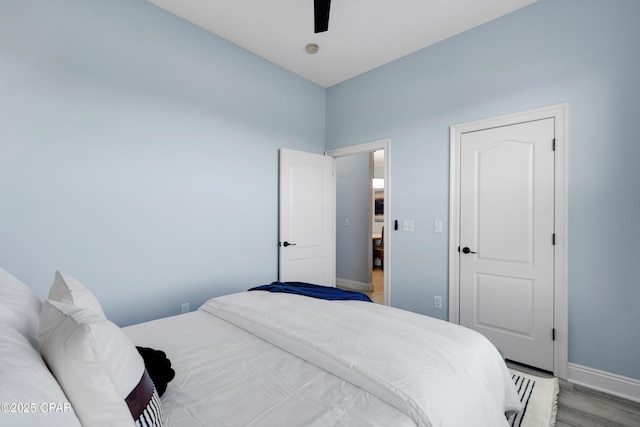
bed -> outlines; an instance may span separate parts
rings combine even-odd
[[[329,300],[288,293],[255,290],[212,298],[194,312],[115,329],[101,316],[99,304],[82,285],[70,276],[57,273],[55,283],[64,291],[52,291],[40,310],[39,350],[73,410],[66,414],[74,426],[76,415],[83,425],[144,425],[134,415],[127,418],[120,402],[141,385],[139,361],[134,356],[102,355],[102,359],[117,358],[110,372],[116,383],[119,375],[129,383],[114,387],[115,392],[96,403],[82,383],[88,374],[78,372],[82,364],[73,363],[70,374],[60,364],[67,364],[78,350],[57,357],[49,333],[56,335],[72,320],[84,327],[96,323],[108,331],[106,340],[94,331],[89,341],[116,343],[96,346],[103,349],[140,346],[163,350],[176,374],[158,403],[161,414],[157,423],[173,427],[202,426],[398,426],[507,426],[506,413],[520,411],[520,403],[511,377],[498,351],[485,338],[473,331],[450,323],[394,308],[357,300]],[[79,334],[68,334],[61,352],[67,351],[69,338]],[[137,365],[126,373],[118,372],[129,365]],[[106,400],[114,405],[108,410],[101,403]],[[88,376],[94,378],[101,374],[94,372]],[[13,416],[12,421],[25,419]],[[72,381],[62,379],[71,375]]]

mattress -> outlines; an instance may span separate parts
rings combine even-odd
[[[295,295],[252,291],[210,299],[196,312],[123,328],[135,344],[166,351],[177,374],[162,398],[165,417],[169,426],[441,426],[457,427],[462,425],[507,426],[505,412],[519,410],[520,406],[513,383],[498,352],[484,337],[468,329],[432,318],[362,301],[326,301]]]

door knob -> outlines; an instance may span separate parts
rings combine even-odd
[[[478,252],[474,252],[469,249],[469,247],[464,247],[462,250],[463,253],[467,254],[472,253],[470,254],[475,254]]]
[[[284,247],[293,246],[297,244],[294,243],[290,243],[286,241],[283,244]]]

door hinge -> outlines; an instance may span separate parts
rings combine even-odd
[[[555,137],[552,141],[552,151],[556,151],[556,140]]]
[[[556,235],[554,232],[552,235],[552,245],[555,245],[556,243]]]
[[[556,339],[556,329],[554,328],[552,328],[552,341],[555,341]]]

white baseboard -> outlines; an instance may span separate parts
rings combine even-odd
[[[572,383],[584,386],[633,401],[640,402],[640,380],[638,380],[583,366],[569,363],[568,368],[568,381]]]
[[[336,278],[336,287],[340,288],[344,288],[352,290],[356,290],[362,292],[369,292],[373,291],[373,284],[371,283],[362,282],[346,279],[340,278]]]

